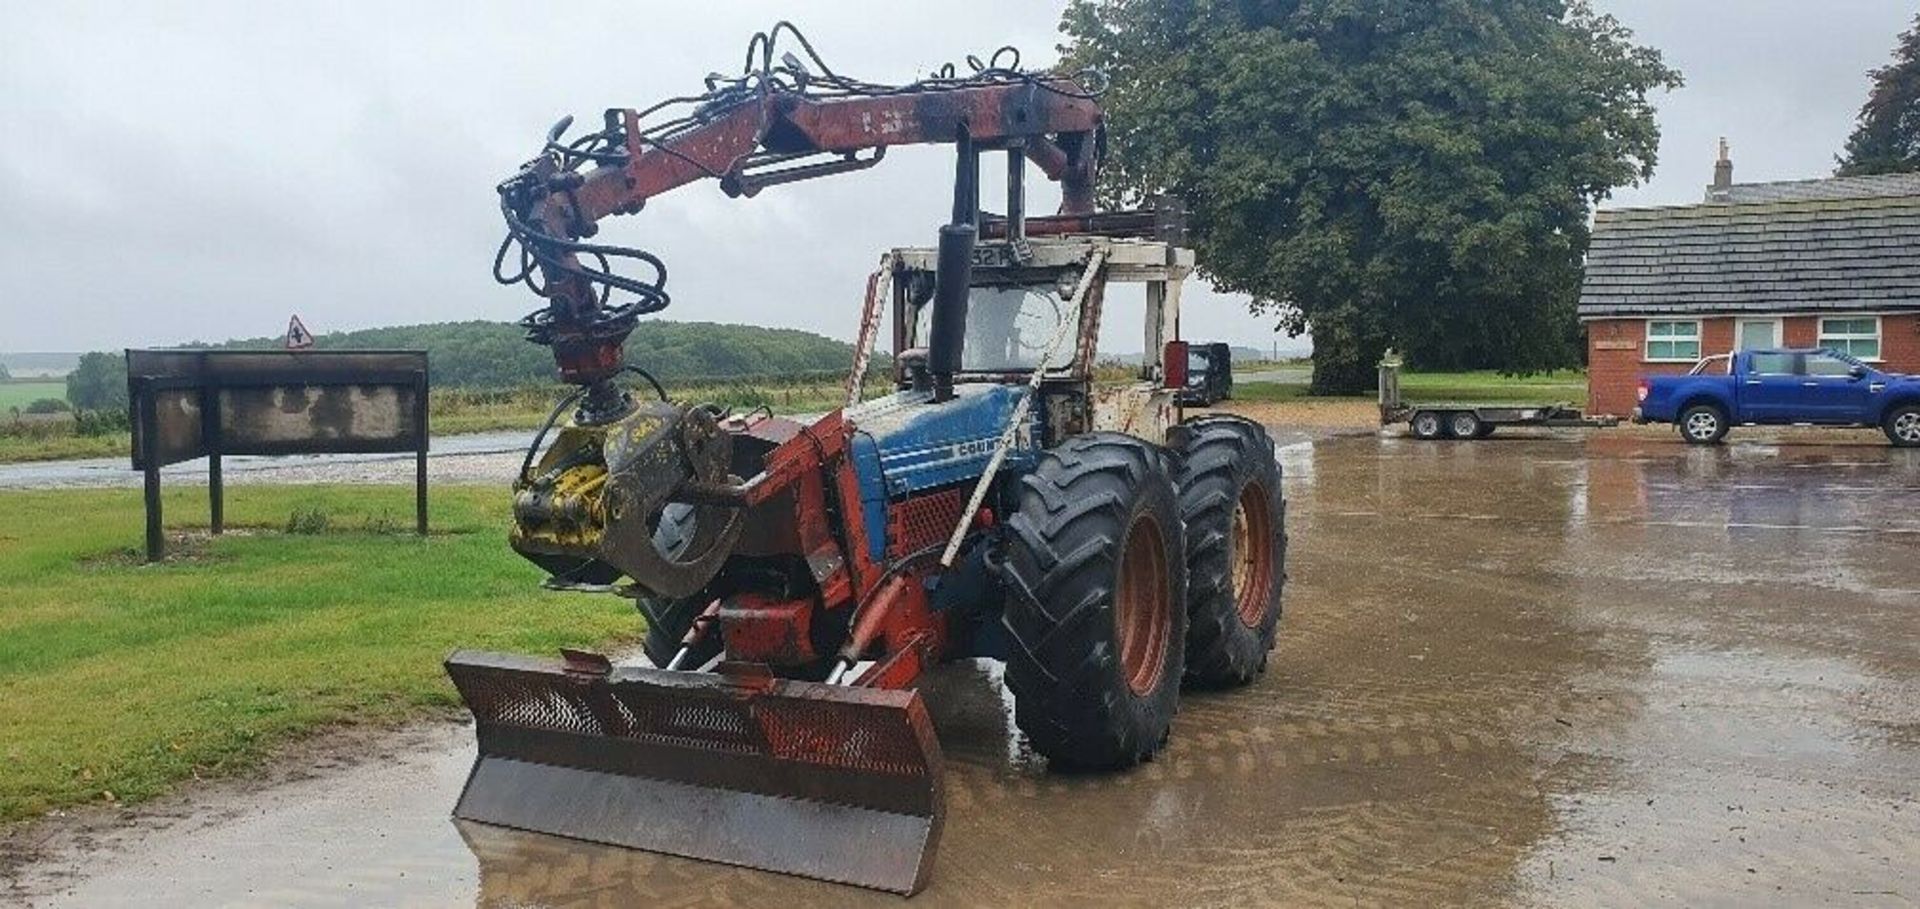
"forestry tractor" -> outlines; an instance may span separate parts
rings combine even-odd
[[[906,86],[868,83],[836,75],[788,23],[753,38],[741,77],[709,76],[704,93],[647,109],[609,110],[600,130],[569,140],[563,119],[539,155],[498,188],[509,234],[494,264],[497,279],[533,288],[547,304],[522,322],[531,340],[551,346],[562,378],[577,387],[533,442],[514,488],[511,546],[550,575],[548,585],[629,594],[648,617],[643,662],[565,650],[556,659],[459,651],[445,665],[475,719],[479,755],[454,814],[463,819],[908,893],[927,883],[943,816],[942,755],[916,682],[935,663],[976,657],[1003,660],[1017,725],[1037,752],[1062,769],[1116,770],[1150,759],[1165,744],[1183,689],[1242,686],[1264,670],[1280,614],[1286,544],[1281,473],[1266,431],[1237,417],[1182,415],[1188,353],[1179,336],[1180,287],[1194,267],[1178,206],[1163,198],[1138,211],[1096,212],[1093,189],[1104,135],[1099,76],[1026,73],[1011,50]],[[936,143],[957,149],[951,216],[932,247],[889,251],[869,280],[844,407],[806,421],[675,400],[621,349],[637,318],[666,306],[665,266],[648,252],[593,240],[603,218],[640,211],[651,197],[706,177],[737,198],[783,183],[870,168],[893,146]],[[1146,362],[1129,383],[1097,381],[1095,343],[1110,287],[1144,284]],[[1064,204],[1057,215],[1027,216],[1024,195],[1029,165],[1060,184]],[[1003,213],[982,210],[980,169],[1004,155],[1007,192]],[[871,369],[884,324],[891,326],[892,370]],[[807,55],[774,54],[788,35]],[[890,389],[867,389],[869,374],[889,376]]]

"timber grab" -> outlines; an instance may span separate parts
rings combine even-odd
[[[562,378],[577,386],[535,438],[514,488],[511,546],[550,575],[549,587],[624,593],[647,615],[646,665],[624,666],[578,650],[548,660],[461,651],[446,668],[475,717],[479,754],[457,817],[912,894],[928,883],[944,810],[940,748],[914,683],[933,664],[974,656],[1005,660],[1019,726],[1039,752],[1058,765],[1117,770],[1150,758],[1165,744],[1183,680],[1214,688],[1248,683],[1264,669],[1279,617],[1286,537],[1280,469],[1264,429],[1233,417],[1182,415],[1187,349],[1178,332],[1180,288],[1194,266],[1178,206],[1162,199],[1143,212],[1094,212],[1092,193],[1102,130],[1098,75],[1026,74],[1006,49],[968,74],[888,87],[836,75],[788,24],[754,37],[742,78],[712,77],[684,114],[647,126],[665,107],[609,111],[603,131],[569,141],[556,125],[542,154],[499,188],[510,235],[495,260],[496,277],[540,292],[548,305],[523,321],[531,340],[551,346]],[[665,265],[646,251],[590,241],[603,217],[637,211],[649,197],[706,176],[731,195],[872,166],[891,145],[949,143],[957,149],[952,213],[933,248],[893,249],[868,284],[847,406],[809,422],[672,401],[653,376],[624,362],[621,346],[639,317],[666,306]],[[1144,285],[1146,362],[1130,386],[1095,385],[1095,343],[1109,286]],[[861,382],[887,316],[895,350],[892,392],[866,401]],[[1064,187],[1060,215],[1026,216],[1024,173],[1033,164]],[[1006,154],[1006,212],[982,212],[979,169],[985,152]],[[644,377],[655,400],[640,401],[620,384],[626,373]],[[790,34],[812,65],[775,48]],[[645,267],[644,279],[615,272],[621,261]]]

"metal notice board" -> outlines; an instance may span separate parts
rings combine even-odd
[[[217,535],[223,531],[223,455],[291,455],[337,453],[416,453],[416,523],[419,534],[427,533],[428,374],[424,350],[335,351],[126,350],[134,467],[144,473],[147,559],[157,560],[165,556],[159,473],[163,466],[203,457],[208,458],[211,531]]]

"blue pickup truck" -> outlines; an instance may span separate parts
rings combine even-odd
[[[1640,405],[1633,413],[1635,423],[1674,423],[1687,443],[1706,445],[1720,442],[1734,425],[1812,425],[1881,428],[1896,447],[1920,447],[1920,376],[1884,373],[1842,353],[1825,349],[1748,351],[1704,359],[1686,375],[1643,378],[1638,390]]]

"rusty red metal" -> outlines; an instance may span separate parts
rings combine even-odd
[[[566,174],[561,189],[542,195],[528,217],[551,237],[574,238],[596,234],[599,222],[612,215],[637,213],[654,196],[707,177],[740,186],[745,170],[756,154],[845,156],[903,145],[955,142],[964,133],[977,148],[1018,140],[1045,174],[1062,184],[1064,214],[1089,215],[1094,211],[1095,136],[1104,126],[1105,112],[1077,84],[1065,79],[1036,79],[884,94],[818,98],[792,92],[776,92],[744,100],[711,115],[705,122],[663,141],[648,138],[637,109],[623,109],[614,113],[625,127],[626,161],[601,165],[581,175]],[[560,365],[567,380],[584,385],[609,379],[606,363],[619,363],[625,332],[591,324],[601,305],[595,285],[579,275],[579,256],[565,250],[554,255],[559,265],[539,264],[552,310],[562,319],[548,333],[577,349]],[[843,165],[796,169],[788,179],[824,176],[853,169]]]
[[[563,661],[463,651],[448,658],[446,669],[475,718],[479,751],[454,815],[469,820],[911,894],[925,887],[944,812],[943,761],[925,706],[916,693],[783,680],[760,668],[730,664],[730,672],[688,673],[620,666],[599,674],[570,671]]]
[[[784,599],[753,593],[743,593],[724,599],[716,615],[723,629],[728,659],[782,666],[803,666],[819,659],[811,642],[811,619],[816,605],[812,599]]]
[[[968,489],[954,488],[903,500],[892,505],[888,508],[887,555],[889,559],[901,559],[931,547],[945,543],[955,527],[966,504]]]

